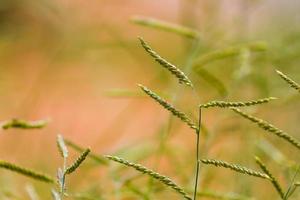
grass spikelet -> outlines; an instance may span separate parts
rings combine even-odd
[[[132,163],[119,157],[106,155],[105,157],[110,160],[117,162],[126,166],[131,167],[142,173],[146,174],[159,181],[176,191],[177,193],[181,194],[184,198],[188,200],[192,200],[192,198],[188,196],[188,195],[185,191],[169,178],[165,176],[151,170],[139,164]]]
[[[85,150],[73,163],[73,164],[66,169],[65,174],[70,174],[74,172],[82,163],[86,158],[90,152],[90,149],[89,148]]]
[[[1,125],[3,129],[17,128],[20,129],[40,129],[44,127],[48,124],[48,120],[42,120],[32,121],[28,121],[17,119],[11,119],[13,120],[6,121]]]
[[[287,83],[293,88],[297,90],[299,93],[300,91],[300,84],[297,83],[289,77],[280,71],[278,70],[276,70],[277,74]]]
[[[284,198],[284,193],[278,181],[277,180],[270,171],[267,167],[261,160],[260,158],[256,157],[255,158],[256,162],[260,167],[263,171],[265,173],[270,177],[270,181],[271,181],[274,187],[282,199]]]
[[[55,179],[54,179],[51,177],[42,173],[34,171],[34,170],[22,167],[12,163],[5,161],[0,160],[0,168],[6,169],[17,173],[28,177],[36,180],[48,183],[55,183]]]
[[[291,144],[299,149],[300,149],[300,142],[292,136],[276,127],[273,125],[263,120],[250,115],[245,113],[240,110],[236,108],[231,108],[232,110],[240,115],[245,118],[251,121],[256,124],[261,128],[269,132],[270,133],[274,134],[279,137],[285,140]]]
[[[169,70],[172,74],[178,78],[179,82],[179,83],[183,83],[191,87],[193,87],[192,83],[188,77],[178,68],[174,65],[170,63],[163,58],[154,51],[142,38],[139,38],[140,42],[142,46],[149,54],[151,56],[163,67]]]
[[[175,24],[152,18],[139,16],[135,16],[131,18],[131,21],[136,24],[152,28],[165,31],[168,32],[176,33],[176,34],[190,38],[194,38],[195,39],[199,37],[199,32],[195,30],[181,25]]]
[[[257,177],[266,179],[270,179],[270,177],[266,174],[259,172],[255,171],[251,169],[234,164],[231,164],[224,161],[211,159],[201,159],[201,162],[204,164],[217,166],[215,167],[222,167],[227,168],[240,173],[248,175]]]
[[[148,95],[166,109],[168,110],[174,115],[180,119],[184,122],[188,124],[188,126],[195,130],[197,130],[197,127],[193,121],[184,113],[178,110],[172,105],[165,100],[163,99],[159,96],[146,87],[140,84],[138,86]]]
[[[269,98],[265,98],[251,101],[243,102],[234,102],[216,101],[212,101],[208,103],[199,105],[201,108],[218,107],[222,108],[235,107],[241,107],[252,106],[260,104],[267,103],[278,98],[273,97],[267,97]]]
[[[106,165],[108,164],[107,160],[102,157],[99,156],[91,152],[88,155],[88,157],[92,159],[98,163]],[[70,147],[76,151],[81,153],[82,152],[84,151],[84,148],[83,148],[71,141],[67,139],[64,139],[66,145]]]
[[[68,150],[66,146],[63,138],[62,135],[58,135],[57,138],[57,143],[58,149],[60,153],[63,158],[67,158],[68,156]]]

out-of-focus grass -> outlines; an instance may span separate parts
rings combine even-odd
[[[280,4],[276,1],[255,1],[237,0],[232,3],[217,1],[167,1],[163,2],[143,1],[64,1],[2,0],[0,4],[0,100],[1,120],[16,118],[32,120],[51,118],[51,123],[43,130],[26,131],[16,130],[0,131],[0,159],[22,162],[25,166],[40,169],[54,176],[60,161],[55,148],[55,134],[62,133],[82,146],[91,146],[95,153],[120,155],[133,161],[142,163],[171,177],[182,185],[192,188],[193,182],[192,173],[194,169],[192,156],[194,141],[193,133],[151,101],[138,92],[136,83],[142,82],[154,88],[191,116],[197,116],[193,106],[212,100],[244,101],[269,96],[281,97],[277,102],[257,108],[250,108],[249,112],[267,120],[296,137],[298,132],[299,106],[299,97],[282,82],[273,70],[278,69],[289,75],[299,82],[300,26],[296,23],[298,2],[290,0]],[[205,111],[203,120],[207,133],[201,138],[202,154],[216,157],[254,167],[253,154],[258,154],[267,164],[277,176],[282,185],[287,186],[292,173],[293,160],[298,160],[296,152],[278,139],[267,135],[261,130],[239,118],[232,112],[224,110]],[[149,197],[151,199],[178,198],[161,185],[120,166],[103,167],[90,158],[76,176],[68,178],[70,191],[82,199],[86,196],[101,199],[137,199]],[[188,25],[200,32],[201,37],[196,59],[201,61],[208,59],[198,71],[190,71],[190,76],[195,86],[197,97],[191,92],[177,87],[177,83],[147,55],[139,45],[137,36],[144,36],[161,55],[183,69],[189,65],[193,40],[185,38],[169,32],[160,31],[134,24],[129,20],[136,15],[141,15],[183,25]],[[239,176],[228,171],[203,168],[201,172],[200,192],[215,191],[218,195],[232,192],[259,199],[274,199],[276,194],[272,189],[267,183]],[[16,176],[1,170],[0,191],[0,199],[28,199],[25,187],[30,180]],[[48,186],[33,182],[33,186],[41,199],[50,199],[50,191]],[[253,51],[246,46],[259,41],[267,44],[263,51]],[[234,50],[216,59],[210,57],[225,49]],[[291,170],[284,170],[286,165],[290,166]],[[294,199],[299,198],[295,192]]]

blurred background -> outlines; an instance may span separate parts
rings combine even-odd
[[[153,90],[196,119],[198,104],[213,100],[243,101],[272,96],[280,98],[276,102],[246,110],[257,116],[263,118],[300,139],[298,121],[300,116],[299,107],[299,97],[275,74],[275,69],[279,69],[300,83],[300,48],[300,1],[296,0],[176,0],[155,1],[141,0],[92,0],[88,1],[76,0],[0,0],[0,120],[18,118],[30,120],[48,119],[52,122],[44,129],[31,131],[16,130],[0,131],[0,158],[55,175],[57,167],[61,165],[55,142],[58,133],[82,146],[90,146],[95,153],[121,155],[127,159],[142,163],[173,178],[181,185],[191,189],[193,185],[194,167],[195,133],[141,92],[136,84],[141,83]],[[270,135],[228,110],[213,109],[204,111],[203,122],[206,130],[201,139],[202,157],[221,159],[258,169],[252,157],[258,154],[269,163],[283,185],[288,186],[291,170],[282,165],[283,161],[299,159],[294,148],[277,138]],[[123,169],[116,165],[105,167],[89,161],[77,174],[70,177],[68,187],[72,191],[87,192],[100,199],[142,199],[133,190],[142,182],[148,184],[140,190],[158,200],[174,194],[160,186],[155,193],[156,183],[147,180],[136,180],[129,186],[119,188],[119,179],[133,176],[137,172]],[[226,170],[203,166],[200,188],[227,194],[232,192],[259,199],[276,199],[276,193],[270,185],[262,180],[237,174]],[[29,183],[33,184],[42,200],[50,198],[49,186],[0,170],[1,199],[27,199],[25,185]],[[196,85],[194,91],[184,86],[178,86],[177,80],[145,53],[138,40],[141,35],[159,54],[185,71]],[[135,23],[136,16],[147,17],[182,25],[197,30],[200,34],[199,40],[186,37]],[[233,50],[237,53],[210,61],[206,59],[213,52]],[[190,64],[197,60],[200,70],[192,70]],[[174,199],[181,198],[175,194]]]

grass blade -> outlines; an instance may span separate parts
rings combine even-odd
[[[168,32],[175,33],[179,35],[184,36],[190,38],[195,38],[193,39],[199,38],[199,32],[195,30],[181,25],[175,24],[152,18],[139,16],[136,16],[131,18],[131,21],[136,24],[156,29],[161,30]]]
[[[257,41],[259,42],[255,42],[243,45],[236,46],[214,51],[203,55],[194,61],[193,68],[196,70],[211,62],[227,58],[238,56],[242,50],[246,48],[251,52],[258,52],[265,51],[267,48],[266,44],[263,42]]]
[[[206,70],[207,69],[201,68],[197,68],[197,70],[195,71],[197,75],[213,87],[218,91],[221,96],[226,96],[228,93],[227,89],[223,82],[211,73]]]

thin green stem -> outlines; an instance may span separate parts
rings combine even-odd
[[[64,198],[65,188],[65,183],[66,173],[65,173],[67,166],[67,160],[64,156],[63,161],[63,173],[62,184],[60,190],[60,196],[61,200]]]
[[[283,199],[286,200],[289,198],[289,194],[292,189],[293,186],[295,181],[300,169],[300,165],[298,165],[298,167],[292,180],[286,193],[285,194]]]
[[[194,198],[192,199],[196,200],[197,196],[198,181],[200,165],[200,151],[199,153],[200,149],[199,147],[200,145],[200,136],[201,124],[201,120],[202,116],[201,107],[199,109],[198,127],[196,131],[197,136],[196,149],[196,168],[195,183],[194,194]]]

